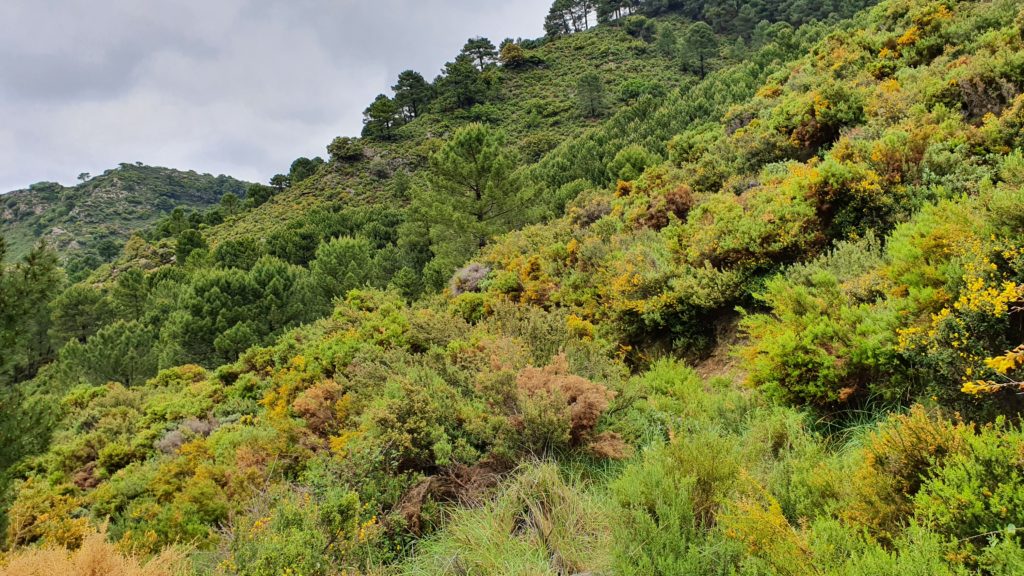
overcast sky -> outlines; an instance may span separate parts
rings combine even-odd
[[[540,37],[548,0],[0,0],[0,193],[45,180],[71,184],[80,172],[99,173],[122,162],[141,162],[262,181],[286,169],[295,157],[325,155],[325,145],[336,135],[358,135],[363,110],[375,95],[387,91],[401,70],[413,68],[432,80],[471,36],[485,35],[497,43],[504,37]]]

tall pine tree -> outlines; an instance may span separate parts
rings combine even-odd
[[[516,171],[516,159],[508,149],[505,133],[480,124],[472,124],[458,130],[446,144],[431,157],[426,184],[414,192],[414,214],[423,220],[429,232],[435,274],[442,276],[449,274],[488,242],[491,237],[511,229],[525,220],[529,205],[529,192],[525,190]]]

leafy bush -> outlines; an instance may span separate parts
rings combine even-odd
[[[899,533],[903,522],[913,513],[913,500],[926,481],[933,467],[943,465],[945,461],[963,450],[968,430],[963,424],[949,421],[940,413],[930,413],[918,404],[908,414],[892,416],[869,436],[860,467],[854,478],[853,489],[845,515],[856,523],[871,527],[882,539],[892,539]]]
[[[949,538],[961,554],[976,555],[996,536],[1021,544],[1015,527],[1024,521],[1024,480],[1017,462],[1024,437],[1019,429],[1000,421],[965,437],[963,447],[936,463],[914,496],[914,516],[921,524]]]
[[[522,421],[519,425],[523,444],[527,450],[539,455],[582,447],[594,440],[596,426],[614,394],[605,387],[569,373],[566,356],[560,355],[553,359],[552,364],[543,368],[526,368],[518,374],[516,382]]]

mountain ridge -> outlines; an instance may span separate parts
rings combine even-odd
[[[19,258],[28,252],[35,243],[43,240],[66,259],[89,260],[78,267],[94,267],[97,261],[111,258],[132,233],[140,231],[177,207],[204,209],[216,205],[226,192],[244,196],[248,183],[223,175],[217,176],[168,168],[125,163],[94,177],[84,174],[82,183],[72,186],[65,186],[52,182],[42,182],[0,195],[0,225],[8,241],[10,258]]]

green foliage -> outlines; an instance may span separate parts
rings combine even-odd
[[[61,350],[60,362],[84,381],[96,384],[103,384],[107,382],[119,382],[129,386],[140,384],[156,373],[157,359],[154,348],[157,336],[154,329],[139,322],[119,320],[103,327],[83,342],[73,340]]]
[[[261,255],[261,249],[255,239],[245,238],[246,239],[228,240],[218,245],[214,250],[212,254],[213,259],[219,267],[228,268],[236,268],[247,270],[252,268]]]
[[[363,138],[386,140],[393,138],[395,129],[400,121],[400,105],[393,99],[383,94],[378,96],[364,112],[364,127],[362,133]]]
[[[186,265],[189,257],[194,252],[198,250],[204,250],[209,246],[201,233],[193,229],[189,229],[183,231],[177,238],[175,249],[175,254],[176,262],[180,265]]]
[[[290,168],[289,176],[290,182],[294,185],[302,182],[313,176],[320,166],[324,164],[323,158],[317,157],[312,159],[301,157],[293,162]]]
[[[498,51],[492,42],[486,38],[479,37],[469,39],[462,49],[461,54],[466,56],[475,62],[481,71],[494,64],[498,56]]]
[[[397,84],[391,87],[395,94],[394,100],[408,119],[413,119],[425,113],[434,96],[433,87],[417,72],[408,70],[399,74]]]
[[[716,57],[719,48],[717,39],[711,27],[706,22],[696,22],[687,28],[682,42],[681,51],[681,57],[686,66],[698,74],[702,78],[706,76],[710,65],[710,61]]]
[[[646,42],[652,42],[657,32],[657,26],[656,22],[642,15],[631,15],[624,20],[623,28],[629,35]]]
[[[596,73],[588,73],[580,78],[577,87],[577,96],[578,104],[582,113],[589,118],[594,118],[600,116],[606,108],[606,104],[605,89],[601,77]]]
[[[494,93],[494,77],[491,71],[479,69],[473,57],[463,54],[452,62],[446,63],[443,75],[436,80],[434,84],[437,96],[435,103],[445,110],[460,110],[468,109],[476,105],[485,103]]]
[[[951,539],[958,548],[973,555],[1001,538],[1019,543],[1015,527],[1024,519],[1024,480],[1014,461],[1021,445],[1021,432],[1001,421],[974,434],[968,435],[962,449],[941,460],[929,474],[914,498],[914,515],[922,525]]]
[[[327,149],[333,162],[352,162],[362,159],[364,155],[364,150],[362,144],[356,139],[342,137],[338,137],[331,142]]]
[[[447,143],[430,158],[430,166],[426,185],[414,191],[413,209],[427,228],[436,265],[442,273],[449,276],[474,251],[484,246],[492,236],[511,229],[519,222],[524,221],[529,207],[529,190],[524,190],[516,172],[516,159],[505,146],[506,135],[480,124],[472,124],[457,131]]]
[[[328,302],[335,297],[341,297],[350,290],[363,287],[377,279],[372,261],[371,246],[365,238],[342,237],[320,245],[317,251],[316,258],[311,265],[312,278],[323,296]]]
[[[768,574],[1015,574],[1021,568],[1018,394],[1021,285],[1024,281],[1021,184],[1020,9],[1013,3],[888,1],[846,23],[835,20],[866,4],[559,0],[548,13],[548,39],[505,41],[499,54],[487,39],[472,39],[433,84],[410,70],[368,109],[366,139],[332,141],[330,165],[300,157],[288,172],[204,212],[175,209],[151,231],[128,240],[119,259],[59,295],[60,274],[44,251],[0,276],[4,376],[1,463],[12,480],[8,538],[14,546],[74,545],[107,520],[109,537],[124,548],[151,554],[175,542],[193,542],[196,572],[231,574],[475,573]],[[61,187],[42,184],[33,193],[52,200]],[[114,240],[94,249],[112,255]]]
[[[259,511],[239,521],[232,529],[227,547],[230,554],[218,567],[221,573],[233,574],[237,573],[255,576],[274,576],[284,573],[294,573],[312,576],[334,574],[339,562],[351,561],[347,556],[360,538],[360,514],[362,510],[356,494],[329,487],[318,487],[315,491],[279,489],[263,498]]]
[[[812,264],[792,268],[787,274],[768,281],[762,299],[772,311],[772,315],[754,315],[745,317],[742,326],[758,343],[746,351],[751,368],[750,381],[784,401],[822,406],[845,402],[878,384],[879,374],[896,361],[892,338],[894,317],[847,298],[870,297],[876,288],[872,286],[874,268],[881,264],[882,258],[877,243],[870,239],[859,243],[841,244],[831,254]],[[836,357],[850,359],[837,363]]]
[[[502,44],[498,58],[502,65],[508,69],[515,69],[523,67],[527,62],[526,52],[521,45],[514,42],[507,42]]]
[[[112,320],[114,315],[113,302],[99,290],[91,286],[78,284],[70,287],[59,295],[51,304],[52,309],[51,318],[52,325],[50,331],[55,341],[59,344],[72,340],[83,342],[103,326]]]
[[[660,161],[659,157],[639,145],[631,145],[621,150],[608,165],[608,174],[612,180],[621,181],[634,181],[643,173],[646,168],[657,165]]]
[[[51,352],[51,345],[47,334],[51,326],[49,306],[56,296],[63,282],[63,277],[57,263],[57,256],[44,245],[40,244],[14,266],[9,268],[0,263],[0,344],[5,352],[0,359],[0,385],[6,386],[31,376]],[[0,236],[0,254],[4,254],[6,245]]]
[[[512,480],[498,497],[481,509],[460,511],[451,523],[451,528],[435,538],[425,541],[416,559],[397,573],[410,575],[449,574],[454,564],[464,574],[490,574],[499,573],[522,574],[583,573],[589,570],[602,570],[608,566],[607,551],[610,536],[601,529],[607,521],[607,511],[596,495],[584,493],[582,483],[566,481],[553,464],[540,464],[525,469]]]
[[[697,573],[713,569],[715,558],[706,556],[701,544],[701,533],[712,525],[716,511],[720,505],[721,491],[730,489],[727,480],[735,476],[735,456],[730,455],[732,448],[713,435],[708,437],[695,437],[691,443],[656,448],[646,455],[643,462],[628,467],[615,481],[611,489],[621,513],[616,523],[615,571],[619,574],[662,574]]]

